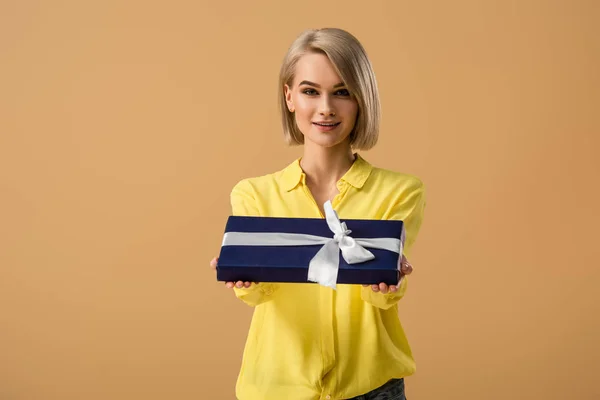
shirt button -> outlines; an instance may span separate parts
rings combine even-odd
[[[327,395],[326,398],[327,400],[331,399],[331,395]]]

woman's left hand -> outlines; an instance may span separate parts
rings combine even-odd
[[[378,285],[371,285],[371,287],[374,292],[381,292],[385,294],[389,292],[396,292],[398,289],[397,285],[388,285],[382,282]],[[409,262],[403,254],[401,262],[400,275],[401,276],[412,274],[413,268]],[[362,285],[366,287],[370,285]]]

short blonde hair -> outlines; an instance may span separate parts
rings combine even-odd
[[[350,135],[351,145],[354,149],[368,150],[376,144],[378,139],[381,113],[381,108],[376,78],[370,61],[361,43],[350,33],[341,29],[333,28],[307,30],[300,34],[290,47],[281,66],[279,80],[279,105],[282,119],[285,141],[291,145],[299,145],[304,143],[304,136],[300,131],[295,121],[294,114],[288,109],[285,97],[284,88],[285,84],[292,86],[296,64],[304,54],[313,53],[320,53],[326,55],[350,92],[358,102],[358,114],[353,130]]]

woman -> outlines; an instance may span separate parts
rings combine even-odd
[[[304,146],[303,156],[278,172],[259,177],[245,179],[236,184],[231,193],[233,215],[320,218],[324,216],[323,204],[329,199],[341,219],[395,219],[404,221],[406,232],[405,254],[409,253],[421,225],[425,203],[423,183],[415,177],[374,167],[352,149],[367,150],[375,145],[378,137],[380,109],[377,85],[370,62],[362,46],[351,34],[339,29],[308,30],[297,38],[288,51],[280,71],[280,101],[285,137],[288,143]],[[227,287],[234,289],[236,296],[249,305],[255,307],[236,388],[236,396],[241,400],[300,399],[404,399],[404,377],[415,372],[415,364],[397,312],[397,303],[405,293],[407,281],[404,277],[413,270],[404,256],[401,265],[401,278],[398,285],[338,285],[337,290],[314,284],[227,282]],[[210,266],[216,268],[217,260],[213,259]]]

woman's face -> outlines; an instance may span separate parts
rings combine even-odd
[[[287,104],[290,111],[294,112],[296,123],[304,136],[305,144],[309,141],[323,147],[332,147],[345,141],[349,136],[355,124],[358,110],[358,105],[354,97],[348,91],[326,55],[315,53],[310,53],[301,57],[296,66],[295,75],[292,87],[285,85],[285,91]]]

